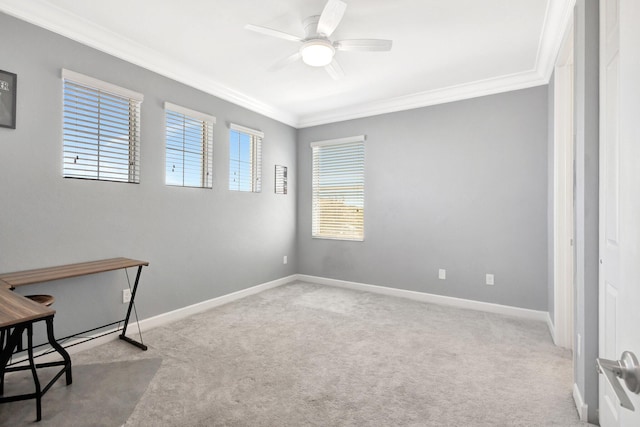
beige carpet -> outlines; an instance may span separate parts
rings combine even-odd
[[[42,426],[57,425],[54,416],[70,425],[120,426],[125,418],[128,426],[580,426],[572,398],[571,353],[553,345],[545,323],[415,302],[397,298],[304,283],[293,283],[252,296],[146,333],[143,340],[151,348],[145,353],[119,340],[73,356],[75,388],[83,375],[115,375],[112,370],[100,370],[96,364],[144,364],[143,374],[134,368],[126,370],[129,383],[138,384],[143,391],[138,397],[119,391],[115,380],[101,393],[82,395],[84,411],[78,410],[78,393],[68,393],[61,380],[44,398]],[[31,424],[35,416],[35,404],[31,401],[0,405],[0,425],[15,426]],[[92,365],[96,368],[84,374],[79,367]],[[110,411],[99,410],[108,400]],[[123,380],[122,391],[129,385]]]

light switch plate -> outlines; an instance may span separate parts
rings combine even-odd
[[[131,301],[131,290],[129,289],[123,289],[122,294],[122,303],[125,304]]]

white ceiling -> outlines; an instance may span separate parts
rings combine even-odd
[[[298,43],[262,35],[243,29],[246,23],[269,27],[304,37],[302,19],[321,13],[326,0],[120,0],[98,1],[74,0],[0,0],[0,10],[169,77],[296,127],[304,127],[539,85],[547,83],[575,0],[347,0],[347,11],[331,39],[376,38],[394,40],[391,52],[337,52],[336,57],[347,75],[341,80],[333,80],[324,69],[310,67],[299,61],[276,72],[267,69],[277,61],[297,51]]]

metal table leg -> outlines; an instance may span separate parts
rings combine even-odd
[[[20,401],[35,398],[36,402],[37,417],[36,421],[40,421],[42,417],[42,397],[60,377],[65,372],[67,385],[72,384],[71,364],[71,360],[69,355],[63,347],[59,345],[55,339],[53,329],[53,315],[42,319],[38,319],[12,326],[13,331],[6,330],[6,345],[2,347],[0,354],[0,375],[3,377],[6,372],[11,372],[25,370],[30,370],[34,380],[35,392],[26,394],[0,397],[0,403]],[[63,357],[62,361],[51,362],[39,364],[35,364],[33,352],[33,323],[45,319],[47,327],[47,334],[49,342],[56,351]],[[27,349],[29,365],[25,366],[7,366],[14,352],[18,347],[18,343],[22,341],[22,336],[25,331],[27,332],[28,345]],[[49,367],[53,366],[64,366],[44,388],[41,387],[36,368]]]
[[[122,332],[119,336],[119,338],[145,351],[149,348],[141,342],[136,341],[126,336],[126,332],[128,325],[132,309],[134,306],[135,298],[140,277],[142,269],[142,265],[137,267],[138,268],[134,285],[131,296]]]

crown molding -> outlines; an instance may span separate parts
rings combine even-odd
[[[567,28],[573,15],[576,0],[548,0],[534,68],[526,72],[486,79],[408,95],[400,97],[366,103],[300,117],[296,127],[303,128],[401,111],[468,99],[548,84],[551,75]]]
[[[569,0],[559,1],[549,0],[547,4],[547,8],[536,59],[536,69],[548,82],[554,69],[557,57],[565,37],[565,34],[571,23],[576,0]]]
[[[546,80],[535,71],[528,72],[499,77],[432,90],[390,99],[353,106],[324,113],[310,115],[301,117],[298,123],[298,128],[303,128],[336,122],[379,115],[452,102],[521,89],[547,84],[548,80]]]
[[[276,108],[234,89],[214,81],[207,74],[185,68],[159,52],[142,45],[78,16],[63,10],[44,0],[0,0],[0,10],[8,14],[159,74],[296,128],[302,128],[395,112],[451,102],[547,84],[553,71],[559,49],[575,5],[575,0],[548,0],[545,16],[534,67],[529,71],[486,79],[384,100],[380,100],[302,116]]]
[[[136,42],[124,37],[117,33],[95,24],[81,17],[61,9],[45,1],[37,0],[24,1],[20,0],[0,0],[0,11],[96,49],[174,80],[205,92],[250,110],[294,127],[297,125],[297,116],[293,114],[280,110],[236,90],[214,81],[203,73],[187,69],[167,56]]]

